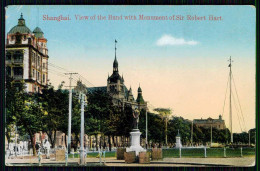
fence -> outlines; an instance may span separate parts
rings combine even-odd
[[[179,149],[175,148],[163,149],[163,158],[179,158],[181,157],[186,158],[206,158],[204,157],[211,158],[222,158],[226,157],[230,158],[235,157],[241,157],[254,156],[255,154],[255,148],[244,147],[244,148],[234,148],[183,148]],[[116,151],[106,151],[106,157],[116,157]],[[87,156],[90,157],[96,157],[98,156],[98,152],[88,152]],[[80,156],[78,153],[74,153],[74,157],[77,158]],[[152,151],[152,149],[147,149],[148,153]],[[68,158],[72,158],[73,156],[71,153]]]
[[[243,147],[245,148],[190,148],[170,149],[163,149],[163,157],[166,158],[178,158],[182,157],[199,158],[208,157],[208,158],[212,157],[212,158],[231,157],[236,157],[251,156],[255,155],[255,148],[247,148]]]

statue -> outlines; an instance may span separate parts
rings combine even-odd
[[[138,109],[136,107],[135,110],[133,112],[134,122],[133,120],[134,125],[134,129],[138,129],[139,117],[140,113]]]

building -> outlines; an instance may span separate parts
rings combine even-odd
[[[195,119],[193,120],[193,124],[197,126],[198,127],[211,128],[212,125],[212,128],[220,129],[224,129],[226,128],[225,123],[225,121],[223,120],[221,115],[220,114],[218,119],[213,119],[209,117],[208,119]]]
[[[19,80],[23,80],[25,84],[26,88],[26,92],[38,92],[40,93],[43,88],[47,86],[48,74],[48,60],[49,56],[48,55],[47,40],[44,36],[44,34],[41,29],[37,27],[32,31],[26,26],[25,21],[22,14],[18,20],[18,24],[11,29],[7,34],[6,45],[6,74],[12,77],[15,81]]]
[[[142,94],[142,90],[139,84],[139,87],[137,91],[138,91],[138,95],[136,99],[134,97],[132,93],[132,89],[130,86],[129,90],[124,84],[124,78],[119,73],[119,64],[117,60],[116,54],[116,50],[117,48],[115,46],[115,56],[113,64],[113,71],[112,75],[108,76],[107,80],[107,84],[106,86],[98,87],[93,87],[87,88],[87,91],[93,91],[98,90],[102,91],[107,92],[112,96],[113,102],[114,105],[125,106],[130,106],[133,108],[137,107],[140,109],[146,109],[147,107],[147,102],[144,101]],[[117,43],[116,40],[115,43]]]

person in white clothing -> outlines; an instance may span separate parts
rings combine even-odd
[[[46,158],[49,159],[50,157],[49,152],[50,148],[50,144],[46,138],[44,145],[44,147],[46,151]]]

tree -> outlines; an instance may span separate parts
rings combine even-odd
[[[16,98],[21,98],[24,100],[18,100],[21,102],[19,110],[16,114],[15,116],[16,118],[16,123],[18,127],[21,130],[25,129],[28,134],[29,134],[31,142],[33,148],[33,152],[34,156],[36,156],[36,152],[34,139],[33,139],[35,134],[40,131],[41,131],[42,119],[43,114],[42,110],[39,110],[40,108],[39,104],[36,102],[36,98],[35,95],[28,95],[30,94],[22,95],[24,94],[23,92],[16,96]]]
[[[165,129],[165,125],[163,121],[159,115],[157,114],[151,113],[149,112],[147,113],[148,117],[148,140],[155,143],[160,143],[164,141],[164,135],[162,133],[162,128],[163,130]],[[140,126],[141,128],[145,128],[145,122],[141,122],[145,120],[145,115],[140,115],[141,124]],[[145,136],[143,133],[141,136]]]
[[[42,90],[42,94],[38,94],[39,98],[38,99],[39,103],[42,104],[44,111],[42,130],[44,132],[46,132],[50,140],[53,149],[55,147],[56,137],[56,133],[58,130],[63,131],[66,133],[67,127],[67,118],[66,120],[68,113],[68,92],[63,90],[62,89],[63,83],[65,82],[62,82],[59,86],[58,90],[54,90],[54,86],[49,86],[46,88]]]
[[[14,126],[15,124],[18,129],[20,135],[28,134],[30,137],[31,142],[33,149],[33,154],[36,155],[36,151],[34,141],[34,134],[40,131],[41,129],[42,121],[41,119],[43,114],[41,110],[39,112],[40,106],[36,101],[37,96],[33,94],[27,94],[25,91],[25,86],[23,80],[19,81],[18,80],[14,80],[8,76],[7,75],[6,84],[6,107],[7,111],[6,116],[6,133],[8,141],[10,141],[10,127],[13,123]]]
[[[96,139],[96,148],[98,148],[97,135],[101,133],[101,139],[106,135],[111,136],[109,135],[113,135],[115,130],[115,126],[114,121],[110,120],[113,118],[114,119],[113,115],[112,115],[114,108],[113,110],[113,105],[111,96],[106,92],[99,90],[94,90],[96,91],[88,92],[87,95],[87,109],[85,113],[86,117],[85,124],[86,133],[89,135],[95,135]],[[102,145],[100,140],[99,144],[104,146],[104,143]],[[114,129],[108,129],[108,127],[112,128]],[[111,147],[111,144],[108,145]]]
[[[249,130],[250,138],[250,144],[255,144],[256,142],[256,129],[254,128]]]
[[[191,132],[190,130],[191,124],[190,122],[181,117],[172,117],[169,121],[169,126],[168,130],[169,134],[169,142],[172,143],[176,143],[176,137],[178,133],[178,129],[181,136],[182,145],[183,144],[188,144],[186,143],[190,142]]]
[[[15,96],[16,93],[18,92],[16,87],[14,86],[13,81],[14,81],[11,77],[7,75],[6,78],[6,107],[5,124],[5,133],[8,143],[8,147],[9,149],[9,145],[11,137],[11,132],[14,130],[12,130],[15,124],[15,114],[14,116],[15,109],[14,105],[16,101]],[[22,86],[22,84],[19,85]],[[19,90],[19,87],[18,88]]]
[[[158,108],[154,109],[154,111],[158,112],[161,117],[161,118],[165,120],[165,142],[166,146],[168,145],[167,140],[167,127],[168,119],[172,112],[172,110],[168,108]]]
[[[80,130],[81,120],[81,105],[79,99],[79,97],[78,96],[74,94],[73,98],[72,99],[72,116],[71,125],[72,133],[74,133],[74,136],[75,140],[72,144],[72,146],[74,149],[75,151],[77,148],[77,146],[80,140],[80,137],[79,137],[81,129]]]

